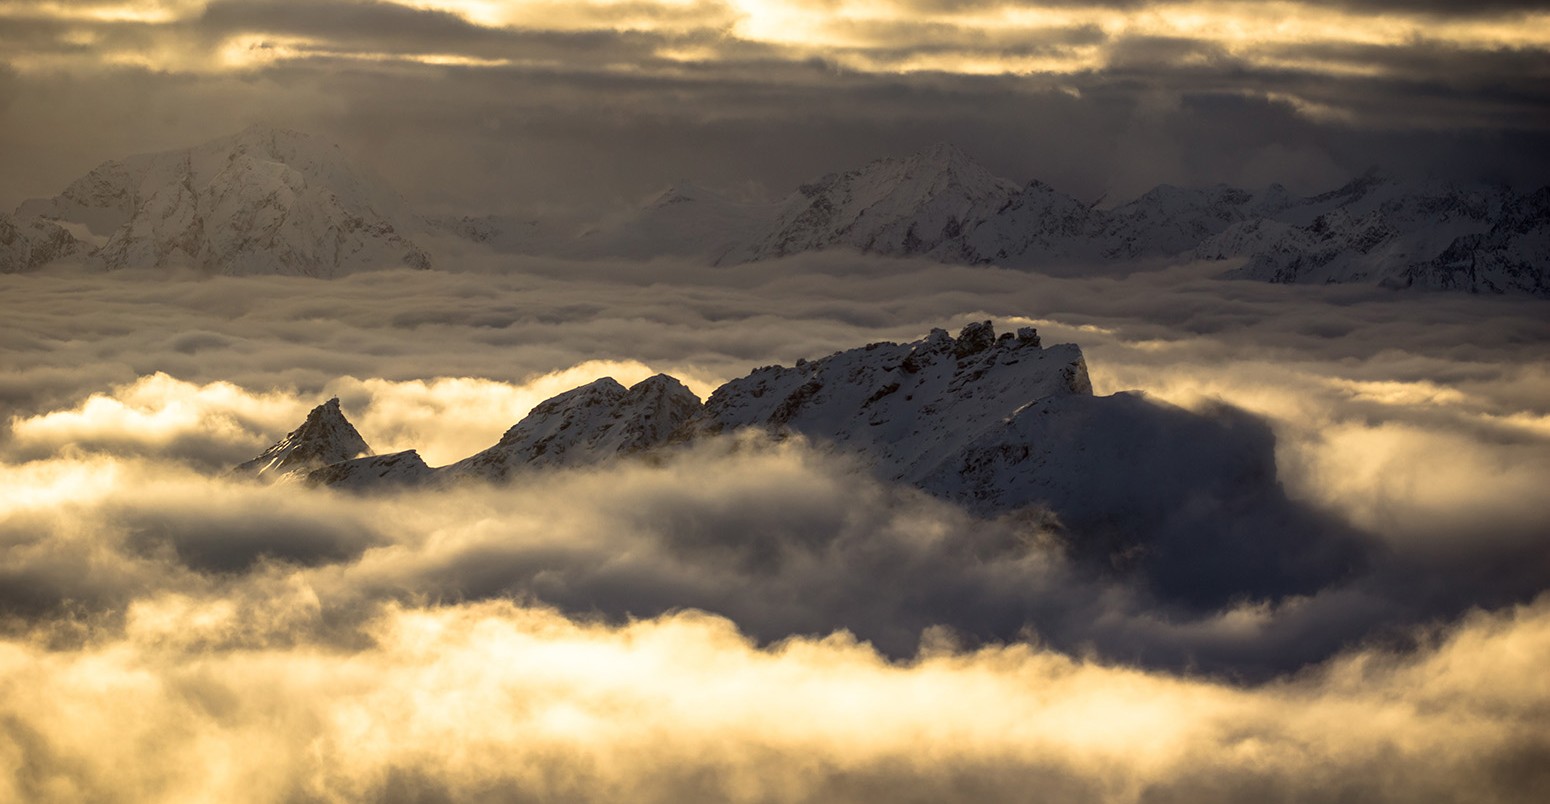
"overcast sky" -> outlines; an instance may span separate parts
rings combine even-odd
[[[426,206],[465,209],[594,208],[633,201],[680,179],[762,194],[781,194],[813,176],[951,139],[994,171],[1018,181],[1039,178],[1082,198],[1134,195],[1159,182],[1261,185],[1278,180],[1300,190],[1325,189],[1376,163],[1407,173],[1544,184],[1550,173],[1550,14],[1532,2],[1447,3],[1434,0],[1356,0],[1301,3],[941,0],[657,0],[552,2],[332,0],[0,0],[0,205],[52,193],[105,158],[196,143],[258,121],[314,131],[336,139]]]

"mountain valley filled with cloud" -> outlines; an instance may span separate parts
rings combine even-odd
[[[0,12],[0,561],[0,799],[19,801],[1541,801],[1550,787],[1550,323],[1550,133],[1546,15],[1531,4],[1330,3],[704,2],[16,2]]]

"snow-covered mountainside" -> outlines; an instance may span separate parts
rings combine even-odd
[[[780,209],[775,205],[745,203],[709,189],[685,183],[671,187],[650,201],[634,214],[588,231],[575,243],[568,253],[586,257],[628,257],[637,255],[698,257],[712,264],[728,260],[731,253],[759,239]]]
[[[707,400],[703,428],[714,433],[752,426],[795,432],[864,456],[882,477],[914,483],[987,430],[995,428],[1029,402],[1052,396],[1092,393],[1081,349],[1070,343],[1044,348],[1031,328],[997,337],[989,321],[966,326],[956,339],[940,328],[921,341],[908,344],[882,343],[784,367],[766,367],[719,387]]]
[[[1277,214],[1291,201],[1284,187],[1275,184],[1258,194],[1225,185],[1201,189],[1182,188],[1164,184],[1154,188],[1135,200],[1114,208],[1105,217],[1100,238],[1103,256],[1109,258],[1125,258],[1172,255],[1187,251],[1208,237],[1218,234],[1237,222]]]
[[[1081,350],[1071,343],[1044,348],[1031,328],[998,336],[989,321],[967,325],[955,338],[941,329],[914,343],[877,343],[786,367],[764,367],[716,389],[704,405],[675,379],[659,374],[628,389],[606,377],[540,403],[493,447],[442,469],[429,469],[413,451],[374,458],[346,454],[365,447],[331,401],[314,412],[306,425],[241,470],[305,471],[308,482],[354,490],[467,480],[512,481],[525,474],[621,459],[750,428],[780,437],[800,434],[816,446],[853,456],[883,480],[905,483],[989,517],[1028,509],[1048,513],[1041,521],[1067,538],[1072,551],[1105,567],[1133,567],[1178,599],[1216,606],[1253,573],[1253,588],[1294,595],[1359,563],[1361,551],[1334,526],[1286,498],[1276,478],[1273,434],[1264,422],[1228,406],[1191,412],[1133,392],[1094,397]],[[1298,522],[1321,537],[1306,544],[1265,546],[1260,534]]]
[[[701,408],[700,400],[679,381],[667,375],[656,375],[627,388],[607,377],[559,395],[540,404],[504,434],[496,445],[441,470],[446,476],[502,479],[531,468],[587,465],[618,456],[634,454],[667,444]]]
[[[427,465],[414,449],[385,455],[368,455],[327,465],[306,473],[305,480],[310,485],[324,485],[349,490],[368,490],[376,488],[409,486],[422,484],[434,477],[434,470]]]
[[[78,224],[106,240],[94,257],[107,270],[185,265],[207,272],[227,275],[276,274],[330,277],[358,270],[398,267],[430,268],[429,257],[409,238],[419,224],[404,209],[402,201],[378,179],[352,166],[337,147],[301,133],[258,126],[187,149],[136,156],[104,163],[52,198],[24,202],[17,215]]]
[[[315,470],[373,454],[371,449],[342,412],[337,396],[314,408],[300,426],[252,460],[235,467],[234,473],[270,480],[305,477]]]
[[[1038,265],[1099,257],[1103,249],[1098,237],[1104,225],[1105,215],[1090,205],[1066,195],[1039,181],[1032,181],[993,215],[977,225],[956,243],[944,244],[937,254],[948,261],[1010,265]]]
[[[1337,190],[1293,202],[1271,216],[1243,221],[1200,243],[1193,253],[1203,259],[1243,259],[1242,265],[1226,273],[1227,277],[1285,283],[1369,283],[1398,288],[1419,287],[1475,292],[1550,295],[1550,263],[1536,250],[1536,230],[1542,233],[1550,222],[1543,204],[1534,203],[1546,191],[1522,196],[1503,186],[1470,186],[1434,181],[1408,183],[1373,170]]]
[[[58,259],[81,253],[89,247],[56,222],[36,217],[18,219],[0,212],[0,273],[16,273],[34,270]]]
[[[938,252],[943,259],[1026,267],[1081,261],[1097,262],[1175,255],[1247,218],[1281,209],[1286,193],[1278,185],[1258,194],[1222,185],[1201,190],[1162,185],[1137,198],[1112,209],[1101,209],[1073,198],[1035,180],[988,220],[974,226],[955,251],[951,246]]]
[[[825,176],[802,187],[782,204],[774,220],[752,241],[727,253],[722,262],[746,262],[835,247],[848,247],[869,253],[889,255],[926,255],[960,239],[965,233],[1000,209],[1018,192],[1015,183],[994,176],[951,145],[942,143],[904,158],[883,158],[856,170]]]
[[[843,249],[894,256],[924,256],[948,262],[1041,269],[1163,258],[1239,261],[1223,276],[1283,283],[1358,282],[1388,286],[1549,295],[1550,269],[1540,251],[1547,215],[1534,194],[1520,196],[1504,186],[1462,186],[1436,181],[1406,182],[1373,170],[1330,192],[1300,198],[1278,183],[1256,192],[1220,184],[1202,189],[1161,185],[1132,200],[1110,207],[1073,198],[1038,180],[1020,188],[989,173],[956,148],[945,143],[902,158],[889,158],[809,182],[783,202],[769,206],[736,202],[713,191],[688,185],[672,188],[631,215],[600,224],[571,246],[539,243],[501,249],[586,257],[694,256],[715,264],[744,263],[818,250]],[[466,236],[476,241],[497,236],[472,226]]]
[[[1550,298],[1550,198],[1550,186],[1532,194],[1509,200],[1501,216],[1486,233],[1459,236],[1438,256],[1428,261],[1413,264],[1405,271],[1404,280],[1407,285],[1427,288],[1496,293],[1520,292]]]

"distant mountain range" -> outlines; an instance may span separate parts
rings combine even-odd
[[[196,147],[104,163],[52,198],[27,201],[11,216],[0,215],[0,272],[32,271],[63,258],[79,258],[108,270],[179,265],[219,274],[285,274],[327,277],[380,267],[430,268],[431,258],[417,240],[449,234],[497,251],[581,258],[683,258],[734,265],[830,249],[1032,269],[1154,259],[1228,261],[1223,277],[1292,284],[1346,283],[1550,297],[1550,187],[1523,194],[1501,185],[1405,181],[1373,170],[1330,192],[1302,198],[1276,184],[1255,192],[1231,187],[1183,188],[1164,185],[1114,207],[1082,202],[1036,180],[1022,186],[991,174],[952,145],[940,144],[903,158],[888,158],[814,180],[777,203],[748,203],[692,184],[672,187],[635,211],[577,233],[532,220],[489,215],[421,219],[379,179],[351,165],[338,148],[297,132],[255,127]]]
[[[381,180],[352,166],[338,147],[300,133],[257,126],[192,148],[138,156],[103,163],[52,198],[23,202],[12,220],[0,220],[0,269],[27,271],[58,257],[81,254],[104,270],[184,266],[205,272],[232,275],[271,274],[332,277],[356,270],[384,267],[430,268],[429,256],[410,237],[422,224]],[[5,242],[7,228],[24,233]]]
[[[627,388],[606,377],[540,403],[489,448],[448,466],[432,469],[413,451],[375,456],[333,399],[315,409],[300,427],[234,473],[262,479],[330,486],[357,492],[474,482],[509,483],[540,472],[587,467],[649,455],[666,456],[709,438],[745,431],[805,439],[854,458],[883,481],[911,485],[986,517],[1037,511],[1053,514],[1044,525],[1068,535],[1072,549],[1111,564],[1143,557],[1150,567],[1191,565],[1193,578],[1209,576],[1211,566],[1263,566],[1273,577],[1256,578],[1257,587],[1294,591],[1309,577],[1348,570],[1354,555],[1310,544],[1298,554],[1250,563],[1224,557],[1268,549],[1258,533],[1309,515],[1285,496],[1277,479],[1273,435],[1262,422],[1227,406],[1191,412],[1133,392],[1094,396],[1081,350],[1072,343],[1045,347],[1031,327],[998,335],[989,321],[967,325],[955,338],[939,328],[915,343],[876,343],[788,366],[767,366],[720,386],[703,403],[678,380],[661,374]],[[1214,585],[1170,590],[1186,598],[1207,595]]]

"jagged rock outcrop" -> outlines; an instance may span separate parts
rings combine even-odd
[[[102,164],[53,198],[27,201],[17,214],[81,225],[106,240],[93,257],[106,270],[184,265],[211,273],[234,275],[269,274],[332,277],[359,270],[400,267],[430,268],[429,256],[409,236],[418,225],[385,183],[350,164],[338,147],[297,132],[258,126],[187,149],[135,156]]]
[[[342,412],[337,396],[314,408],[299,427],[254,459],[235,467],[234,473],[268,480],[305,477],[317,469],[373,454],[371,449]]]

